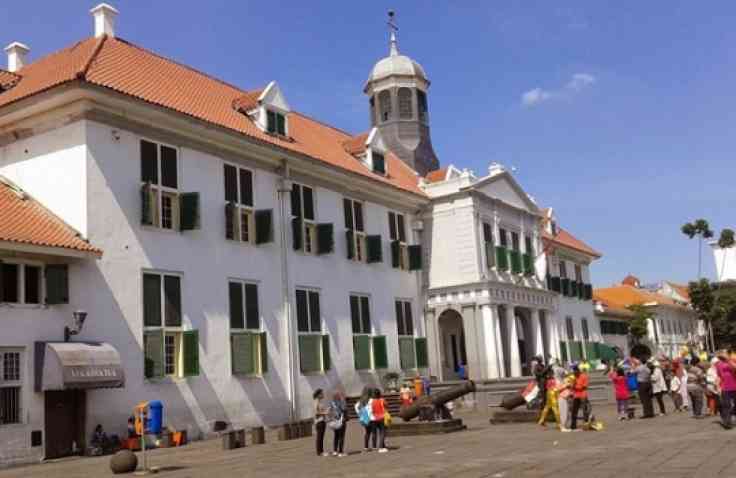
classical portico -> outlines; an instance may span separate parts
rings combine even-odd
[[[466,365],[469,379],[481,380],[530,375],[530,359],[537,354],[547,357],[559,357],[559,342],[554,295],[550,291],[503,284],[481,284],[473,288],[464,287],[460,288],[429,291],[425,314],[426,327],[430,352],[430,373],[440,381],[458,379],[457,370],[459,365]]]

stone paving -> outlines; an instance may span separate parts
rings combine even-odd
[[[361,428],[357,422],[349,422],[348,443],[350,457],[315,457],[312,438],[223,451],[219,440],[199,442],[177,449],[157,450],[151,454],[151,463],[160,468],[159,476],[168,478],[199,477],[219,478],[232,477],[372,477],[477,477],[500,478],[523,477],[617,477],[668,477],[736,477],[736,431],[724,431],[713,418],[694,420],[684,413],[618,423],[615,419],[612,405],[597,405],[594,411],[607,427],[601,432],[560,433],[551,428],[544,430],[533,424],[489,425],[490,410],[461,413],[468,426],[467,431],[442,436],[398,437],[390,440],[391,451],[386,454],[358,452],[362,445]],[[109,457],[74,458],[19,468],[0,470],[0,478],[42,478],[107,477],[112,476],[108,465]],[[325,443],[331,443],[330,431]]]

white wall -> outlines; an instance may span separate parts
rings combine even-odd
[[[25,139],[0,148],[0,174],[21,186],[27,192],[83,235],[87,235],[86,175],[84,133],[82,122],[76,122],[61,128]]]
[[[711,246],[713,250],[714,259],[717,273],[716,280],[721,281],[736,280],[736,247],[726,248],[728,249],[722,249],[717,246],[717,242],[713,242]]]

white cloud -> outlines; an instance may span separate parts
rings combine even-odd
[[[550,100],[558,99],[569,98],[581,91],[592,86],[596,83],[596,77],[587,73],[575,73],[564,86],[556,89],[550,90],[543,89],[538,87],[524,92],[521,96],[521,104],[525,107],[534,107]]]

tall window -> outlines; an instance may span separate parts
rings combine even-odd
[[[410,370],[426,368],[428,365],[427,345],[426,338],[417,338],[415,333],[412,309],[412,303],[407,300],[399,299],[395,301],[395,313],[396,317],[399,346],[400,364],[402,370]]]
[[[261,324],[259,310],[258,288],[257,284],[238,280],[230,280],[228,283],[230,330],[231,358],[232,374],[259,375],[267,371],[267,346],[266,333],[261,331]]]
[[[413,119],[412,89],[405,87],[403,87],[398,89],[398,96],[399,118],[402,119]]]
[[[382,154],[372,149],[371,150],[371,154],[372,170],[377,173],[382,174],[386,174],[385,156]]]
[[[391,212],[388,213],[389,229],[389,237],[391,241],[392,259],[392,267],[404,270],[409,270],[408,249],[404,215]]]
[[[377,121],[376,116],[375,96],[371,96],[369,100],[369,106],[371,118],[371,126],[375,126]]]
[[[385,336],[373,336],[370,313],[370,301],[368,296],[355,294],[350,294],[350,306],[351,320],[353,335],[353,340],[354,362],[356,370],[379,369],[383,369],[388,368],[388,361],[386,341]]]
[[[253,171],[228,164],[224,164],[224,182],[227,219],[227,238],[252,244],[255,240],[253,178]]]
[[[428,119],[428,109],[427,96],[425,92],[421,90],[417,89],[417,104],[418,110],[419,120],[426,123]]]
[[[303,373],[314,373],[325,372],[331,368],[329,335],[323,334],[320,307],[320,296],[318,291],[306,289],[296,289],[296,306],[297,326],[299,337],[299,346],[300,368]]]
[[[25,304],[37,305],[42,303],[42,294],[43,286],[42,282],[43,274],[43,270],[40,265],[21,263],[0,262],[0,303]]]
[[[147,204],[150,211],[144,211],[143,223],[161,228],[175,230],[179,228],[179,190],[178,167],[178,150],[172,147],[144,140],[140,141],[141,166],[141,180],[144,186],[144,210]]]
[[[580,284],[584,283],[583,282],[582,270],[581,265],[577,264],[574,265],[575,269],[575,280]]]
[[[294,237],[294,248],[308,254],[315,254],[317,245],[314,199],[314,190],[310,187],[298,184],[293,184],[291,194],[291,207],[293,219]]]
[[[489,269],[495,265],[495,252],[494,248],[492,228],[491,224],[487,222],[483,222],[482,225],[484,245],[484,250],[486,258],[486,264]]]
[[[366,262],[366,238],[363,214],[363,203],[351,199],[345,198],[343,201],[345,226],[346,230],[347,252],[348,259],[362,262]]]
[[[266,110],[267,118],[267,132],[271,134],[282,136],[286,136],[286,116],[282,113],[268,109]]]
[[[588,326],[588,322],[586,318],[582,318],[581,320],[582,328],[583,338],[585,342],[589,342],[590,340],[589,330]]]
[[[560,277],[564,279],[568,278],[567,273],[566,264],[564,260],[560,259],[559,262],[559,267]]]
[[[511,232],[512,244],[512,250],[515,251],[520,251],[520,238],[519,233],[515,232]]]
[[[525,253],[533,257],[534,257],[535,253],[532,238],[529,236],[525,236]]]
[[[575,341],[573,322],[571,317],[566,317],[565,321],[566,327],[567,337],[568,341]]]
[[[503,228],[499,228],[499,236],[500,244],[502,247],[507,248],[508,246],[508,242],[507,231]]]
[[[388,121],[391,117],[392,110],[391,99],[391,95],[388,89],[380,92],[378,96],[379,102],[380,113],[381,121]]]
[[[182,323],[181,290],[181,276],[172,274],[150,272],[143,274],[143,305],[145,378],[159,378],[165,376],[178,377],[199,375],[199,339],[197,330],[185,330]]]
[[[17,424],[22,423],[22,392],[23,378],[22,353],[22,349],[2,348],[0,350],[0,426],[7,424]]]

